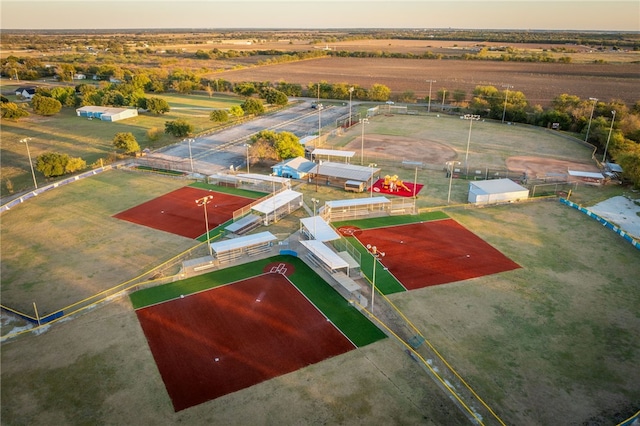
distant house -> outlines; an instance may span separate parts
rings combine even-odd
[[[83,80],[87,78],[85,74],[80,73],[76,73],[75,75],[74,73],[73,79],[79,80]]]
[[[86,106],[76,109],[78,117],[84,117],[92,119],[95,118],[104,121],[117,121],[129,118],[136,117],[138,113],[137,109],[125,108],[120,108],[97,106]]]
[[[36,87],[21,87],[17,89],[16,88],[15,95],[17,96],[26,99],[32,99],[33,97],[36,93]]]
[[[300,179],[304,179],[315,165],[315,163],[302,157],[297,157],[295,158],[289,159],[272,166],[272,168],[274,175],[287,178]]]

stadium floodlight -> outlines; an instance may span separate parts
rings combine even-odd
[[[425,81],[429,83],[429,88],[428,105],[428,111],[426,112],[430,113],[431,97],[432,83],[436,82],[436,80],[427,80]]]
[[[447,166],[447,170],[449,174],[449,185],[447,203],[448,204],[450,203],[450,199],[452,184],[453,171],[453,167],[454,165],[458,165],[461,163],[458,161],[449,161],[445,163]]]
[[[615,119],[616,113],[615,109],[611,111],[612,115],[612,119],[610,128],[605,148],[602,162],[604,163],[606,160],[606,156],[609,144]]]
[[[194,172],[193,159],[192,154],[191,143],[195,140],[191,138],[190,138],[188,139],[187,139],[189,150],[189,154],[191,170],[192,174]]]
[[[206,229],[206,242],[208,246],[210,255],[213,259],[213,254],[211,244],[209,243],[210,239],[208,221],[207,206],[213,199],[213,195],[209,195],[195,200],[195,201],[198,206],[203,206]]]
[[[509,89],[513,88],[515,86],[509,85],[503,85],[502,87],[506,88],[505,89],[505,99],[504,103],[502,119],[502,124],[505,121],[506,109],[508,94]]]
[[[35,188],[36,189],[38,189],[38,187],[35,175],[34,170],[32,159],[31,157],[29,148],[28,143],[29,140],[33,139],[29,137],[25,138],[24,138],[19,141],[20,143],[24,143],[26,146],[29,161],[33,180]]]
[[[247,165],[247,173],[250,173],[250,163],[249,150],[250,144],[244,144],[245,149],[246,147]]]
[[[368,124],[369,124],[369,120],[366,118],[362,118],[364,119],[360,119],[359,121],[362,125],[361,147],[361,165],[364,165],[363,159],[364,141],[364,135],[365,125]]]
[[[595,107],[598,100],[597,98],[590,97],[589,100],[591,100],[593,102],[591,112],[587,130],[585,138],[585,142],[589,141],[588,140],[591,124],[594,112]]]
[[[354,87],[351,87],[348,89],[349,93],[349,123],[348,127],[350,128],[352,124],[352,94],[354,90]]]
[[[462,117],[464,118],[462,119],[469,120],[470,123],[469,128],[468,139],[466,149],[465,161],[466,175],[468,175],[468,158],[471,135],[472,124],[474,120],[475,121],[476,121],[480,119],[480,115],[466,114]]]
[[[374,305],[374,298],[376,289],[376,285],[375,283],[376,279],[376,275],[377,263],[378,259],[384,257],[385,253],[381,251],[375,246],[367,244],[366,248],[373,257],[373,262],[372,283],[371,306],[371,312],[373,315]]]
[[[377,167],[377,164],[373,163],[371,163],[367,166],[371,168],[370,188],[371,194],[370,192],[370,197],[373,198],[373,184],[374,184],[373,180],[375,167]]]
[[[314,233],[313,239],[317,239],[316,232],[316,207],[320,200],[315,198],[312,198],[311,200],[313,204],[313,208],[314,208],[313,213],[314,223],[313,221],[314,228],[313,234]]]

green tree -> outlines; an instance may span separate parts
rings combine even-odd
[[[117,149],[124,151],[125,154],[129,154],[141,151],[140,150],[140,147],[135,137],[132,133],[128,132],[120,132],[115,135],[113,142],[113,146]]]
[[[237,118],[244,116],[244,111],[241,105],[233,105],[229,110],[229,114]]]
[[[286,159],[298,157],[304,157],[304,147],[300,144],[299,139],[296,135],[290,132],[282,132],[277,135],[274,146],[278,158],[283,160]]]
[[[35,113],[40,115],[47,116],[53,115],[61,111],[63,105],[56,99],[37,94],[31,100],[32,107]]]
[[[250,114],[259,115],[264,113],[264,107],[262,101],[258,99],[254,98],[248,98],[241,106],[245,114]]]
[[[194,132],[194,126],[183,119],[178,119],[174,121],[169,121],[165,122],[165,133],[170,134],[176,137],[184,137],[188,136]]]
[[[382,102],[389,100],[389,98],[391,91],[387,86],[380,84],[375,83],[369,91],[369,99],[373,101],[377,101]]]
[[[630,180],[636,188],[640,188],[640,145],[636,144],[629,149],[618,154],[615,159],[622,168],[624,177]]]
[[[282,106],[288,104],[288,98],[286,94],[282,92],[272,88],[271,88],[263,92],[265,101],[270,104]]]
[[[44,153],[37,157],[36,162],[36,169],[46,177],[54,177],[63,175],[70,157],[66,154],[50,152],[48,153]]]
[[[166,113],[170,111],[170,107],[168,103],[165,99],[157,97],[150,97],[146,99],[146,105],[145,107],[148,111],[158,115]]]
[[[70,107],[75,106],[76,100],[76,95],[74,87],[56,87],[51,90],[51,97],[58,100],[62,106]]]
[[[257,90],[254,83],[246,82],[242,82],[244,83],[239,83],[234,86],[233,92],[237,94],[242,96],[249,97],[256,93],[258,91]]]
[[[0,104],[1,118],[17,121],[21,118],[29,116],[29,113],[23,108],[12,102],[8,102]]]
[[[218,109],[213,111],[210,113],[210,120],[214,122],[225,122],[229,120],[229,115],[227,111],[222,109]]]
[[[70,157],[68,160],[67,164],[65,166],[65,173],[69,174],[72,173],[86,169],[87,166],[86,161],[79,157]]]

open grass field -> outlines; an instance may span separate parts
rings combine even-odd
[[[171,111],[165,115],[143,114],[133,118],[116,122],[108,122],[78,117],[74,108],[64,108],[60,113],[50,117],[32,115],[17,122],[3,120],[1,132],[2,142],[2,155],[0,159],[0,173],[2,177],[0,193],[3,198],[9,195],[6,185],[7,179],[12,181],[15,193],[34,187],[25,145],[18,142],[25,137],[33,138],[29,142],[30,153],[34,162],[38,156],[47,152],[57,152],[66,154],[72,157],[81,157],[90,165],[102,159],[106,162],[115,152],[112,142],[116,132],[132,132],[142,149],[153,149],[175,143],[181,140],[164,133],[165,122],[184,118],[194,125],[195,134],[203,132],[215,127],[215,123],[210,121],[209,115],[212,108],[227,108],[241,103],[241,99],[233,96],[221,95],[211,98],[204,95],[191,95],[165,94],[161,96],[170,104]],[[148,138],[147,131],[154,128],[159,130],[159,137],[156,141]],[[46,182],[43,175],[36,171],[36,178],[40,186]],[[12,85],[2,85],[2,92],[11,91]]]
[[[638,370],[640,322],[638,313],[640,265],[638,251],[588,217],[552,201],[478,209],[448,208],[446,213],[522,267],[509,272],[391,295],[393,301],[507,424],[611,424],[636,412],[640,395]],[[5,424],[62,423],[148,423],[300,424],[372,423],[378,421],[390,424],[462,424],[465,418],[394,340],[388,339],[175,414],[130,301],[121,298],[56,326],[41,335],[28,334],[2,344],[2,417]],[[44,194],[2,215],[2,303],[29,311],[33,302],[40,304],[72,302],[110,284],[117,284],[193,245],[195,241],[112,219],[112,215],[184,185],[184,180],[115,170]],[[419,200],[420,208],[445,205],[448,181],[441,171],[420,171],[418,182],[425,184]],[[571,198],[585,204],[620,194],[624,189],[579,187]],[[460,123],[459,137],[438,135],[436,126],[429,138],[445,142],[459,156],[469,127]],[[306,184],[299,189],[322,200],[344,198],[343,191]],[[465,201],[466,182],[454,182],[454,204]],[[557,138],[560,159],[573,156],[562,150],[581,145]],[[535,134],[520,140],[531,140],[530,155],[538,153]],[[414,170],[402,169],[403,179],[412,180]],[[485,153],[485,161],[510,155]],[[380,122],[391,131],[394,116]],[[589,159],[591,153],[582,151],[574,158]],[[450,132],[463,120],[451,119]],[[524,126],[501,128],[513,133]],[[290,222],[289,233],[296,229],[296,221]],[[280,222],[278,234],[288,231]],[[519,143],[517,154],[527,154]],[[420,131],[419,123],[406,125]],[[366,132],[385,134],[370,127]],[[422,136],[403,135],[420,141]]]

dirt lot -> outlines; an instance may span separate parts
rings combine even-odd
[[[490,85],[502,90],[502,86],[507,84],[513,86],[513,90],[523,92],[531,104],[547,106],[554,97],[565,93],[578,96],[583,99],[594,97],[606,102],[619,98],[630,106],[640,99],[640,64],[576,64],[443,60],[342,58],[322,58],[298,62],[221,72],[209,75],[210,78],[222,78],[231,82],[254,81],[283,81],[300,84],[304,87],[311,83],[321,82],[354,84],[367,88],[377,83],[385,85],[397,94],[410,90],[419,100],[428,96],[429,84],[425,80],[435,80],[432,86],[432,96],[436,102],[436,92],[444,88],[448,91],[463,90],[469,95],[477,85]]]

